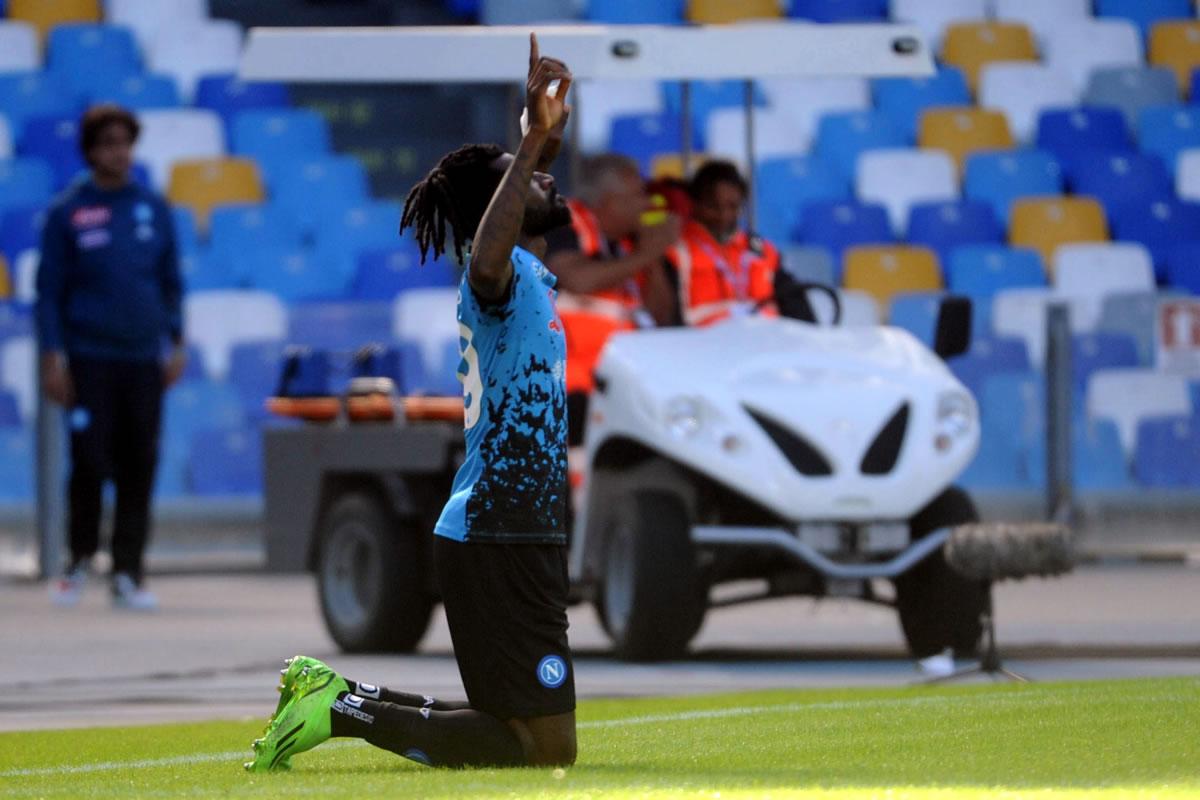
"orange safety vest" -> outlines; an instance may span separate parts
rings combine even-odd
[[[685,224],[681,240],[668,251],[668,258],[677,271],[679,278],[680,305],[685,324],[695,326],[705,326],[740,314],[751,313],[756,305],[773,297],[775,275],[780,263],[778,252],[770,242],[741,230],[724,243],[718,242],[705,227],[692,219]]]
[[[636,315],[643,305],[640,288],[635,280],[630,280],[619,286],[593,293],[583,294],[560,291],[557,300],[558,311],[563,324],[567,350],[566,371],[566,386],[568,393],[590,391],[594,385],[593,371],[610,336],[615,333],[636,329]],[[573,228],[579,240],[582,254],[591,258],[613,257],[612,253],[601,231],[595,215],[578,200],[567,200]]]

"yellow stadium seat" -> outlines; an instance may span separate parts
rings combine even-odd
[[[942,44],[942,61],[963,70],[972,92],[977,90],[982,67],[989,63],[999,61],[1036,61],[1038,56],[1032,33],[1025,24],[1008,22],[969,22],[951,25],[947,30]]]
[[[12,283],[11,272],[6,257],[0,253],[0,299],[8,299],[12,297]]]
[[[717,24],[732,23],[752,19],[773,19],[782,17],[782,11],[778,0],[689,0],[687,17],[690,21],[703,24]]]
[[[1158,23],[1152,27],[1149,43],[1149,60],[1152,65],[1166,67],[1174,71],[1179,86],[1184,95],[1188,93],[1193,69],[1200,67],[1200,22],[1192,20],[1172,20]]]
[[[180,161],[174,164],[171,170],[167,193],[169,202],[191,208],[200,227],[206,230],[209,214],[215,206],[234,203],[256,203],[264,200],[264,190],[257,165],[252,159],[238,158],[212,158]]]
[[[652,157],[650,164],[650,175],[652,179],[671,178],[685,180],[689,175],[689,171],[685,171],[682,154],[676,153],[665,153]],[[703,153],[692,153],[690,161],[690,175],[694,173],[709,160],[709,156]]]
[[[908,292],[935,291],[944,288],[938,258],[934,251],[925,247],[901,245],[891,246],[866,245],[853,247],[845,252],[843,266],[843,286],[847,289],[862,291],[872,296],[885,310],[895,295]]]
[[[1109,234],[1103,207],[1096,199],[1084,196],[1055,197],[1033,197],[1015,201],[1012,207],[1008,241],[1014,246],[1033,248],[1041,254],[1044,264],[1053,265],[1055,251],[1060,245],[1079,242],[1108,242]]]
[[[961,172],[968,156],[980,151],[1013,149],[1014,142],[1006,117],[1002,111],[963,106],[934,108],[923,113],[920,119],[918,137],[918,147],[940,149],[949,153],[956,161]]]
[[[44,41],[51,28],[61,24],[76,23],[92,23],[101,21],[101,0],[8,0],[8,17],[13,20],[26,22],[34,26]]]

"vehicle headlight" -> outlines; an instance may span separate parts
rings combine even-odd
[[[970,397],[960,392],[952,391],[940,395],[938,401],[937,420],[934,444],[937,450],[945,451],[957,440],[965,436],[971,431],[975,417],[974,404]]]
[[[687,438],[693,436],[699,431],[703,424],[701,404],[693,397],[680,396],[671,399],[666,406],[664,420],[667,428],[670,433],[678,438]]]

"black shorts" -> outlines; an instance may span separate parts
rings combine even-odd
[[[471,707],[503,720],[542,717],[566,713],[576,709],[573,665],[567,639],[568,576],[566,548],[559,545],[480,543],[462,543],[435,534],[435,569],[460,673]]]

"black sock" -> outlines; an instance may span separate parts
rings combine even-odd
[[[351,693],[364,698],[416,708],[427,708],[438,711],[453,711],[470,709],[469,703],[464,701],[448,701],[440,700],[428,695],[420,695],[401,692],[375,685],[345,678]]]
[[[331,708],[331,736],[361,738],[374,745],[425,765],[452,767],[483,766],[524,766],[527,762],[520,740],[508,725],[491,715],[469,709],[441,711],[377,701],[347,693],[340,696]]]

